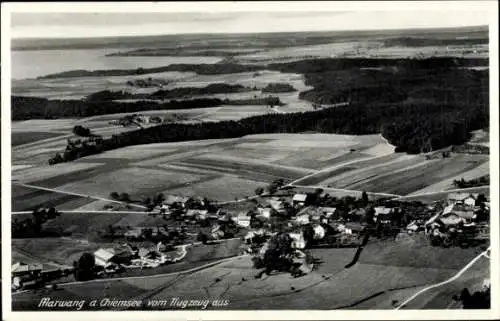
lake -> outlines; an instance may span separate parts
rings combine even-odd
[[[97,49],[80,49],[76,50],[38,50],[16,51],[11,51],[11,74],[13,79],[27,79],[70,70],[81,69],[89,70],[108,69],[132,69],[141,67],[146,68],[165,66],[171,64],[199,64],[203,63],[208,64],[215,63],[221,60],[221,57],[179,57],[175,56],[153,57],[106,57],[106,55],[115,52],[115,50]]]

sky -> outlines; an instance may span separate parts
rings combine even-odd
[[[63,38],[150,35],[202,33],[251,33],[297,31],[316,31],[431,28],[488,25],[488,11],[483,7],[477,6],[467,7],[462,5],[437,8],[418,7],[413,10],[397,10],[403,7],[383,7],[372,6],[368,8],[348,6],[346,11],[340,7],[330,8],[325,1],[311,6],[283,5],[266,8],[245,5],[218,7],[204,7],[203,3],[187,10],[156,12],[140,12],[144,9],[133,12],[107,12],[99,8],[90,13],[88,6],[84,12],[66,12],[59,10],[40,12],[11,12],[11,38]],[[186,4],[176,9],[187,9]],[[75,11],[73,7],[70,11]]]

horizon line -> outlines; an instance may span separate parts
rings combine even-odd
[[[11,41],[14,40],[61,40],[84,39],[102,39],[125,38],[153,37],[172,36],[215,35],[238,35],[261,34],[280,34],[303,33],[318,33],[341,32],[359,32],[382,31],[393,31],[416,30],[433,30],[475,28],[484,28],[489,30],[489,24],[483,24],[479,25],[456,26],[434,27],[422,27],[400,28],[386,28],[378,29],[380,28],[366,29],[346,29],[324,30],[291,31],[271,31],[267,32],[263,31],[257,32],[215,32],[199,33],[201,32],[191,33],[150,34],[138,35],[126,35],[106,36],[60,37],[11,37]]]

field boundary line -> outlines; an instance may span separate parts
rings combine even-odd
[[[17,182],[12,182],[12,184],[16,184],[17,185],[35,189],[43,190],[53,192],[64,194],[71,195],[98,200],[116,203],[123,204],[125,204],[145,209],[146,207],[141,205],[123,202],[122,201],[112,200],[101,197],[72,192],[60,190],[60,189],[49,188],[35,185],[28,184]]]
[[[58,210],[59,213],[66,214],[119,214],[159,214],[159,212],[150,212],[130,211],[108,211],[100,210],[102,211],[96,210]],[[34,212],[32,211],[12,211],[11,214],[16,215],[28,214],[32,214]]]
[[[333,188],[325,186],[317,185],[291,185],[289,186],[300,188],[320,188],[326,191],[330,190],[334,191],[345,192],[354,192],[361,193],[364,191],[360,190],[353,190],[347,189]],[[385,193],[381,193],[375,192],[366,191],[368,194],[381,196],[390,197],[401,197],[401,195]]]
[[[384,157],[388,155],[392,154],[392,152],[387,154],[376,156],[357,159],[353,161],[341,163],[330,167],[324,168],[315,172],[316,173],[309,174],[295,180],[287,184],[286,186],[294,186],[294,184],[304,179],[306,179],[318,174],[320,174],[326,172],[352,164],[363,161],[366,161]]]
[[[456,280],[472,266],[482,257],[489,251],[491,247],[488,248],[488,249],[478,255],[473,259],[466,265],[456,274],[450,278],[442,282],[435,284],[434,284],[423,289],[422,289],[408,298],[402,303],[395,308],[395,310],[399,310],[420,295],[425,292],[434,288],[440,287],[441,286],[452,282]]]
[[[466,188],[460,189],[442,190],[444,191],[430,192],[425,193],[413,194],[405,195],[400,197],[401,199],[415,197],[432,195],[444,193],[445,193],[466,192],[470,190],[473,190],[481,188],[490,188],[490,185],[486,185],[482,186],[479,186]]]

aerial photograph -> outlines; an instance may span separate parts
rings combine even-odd
[[[11,250],[11,311],[314,310],[392,310],[491,309],[490,290],[490,22],[487,10],[445,10],[331,10],[309,7],[304,11],[275,9],[205,10],[184,2],[192,10],[139,12],[77,11],[10,12]]]

